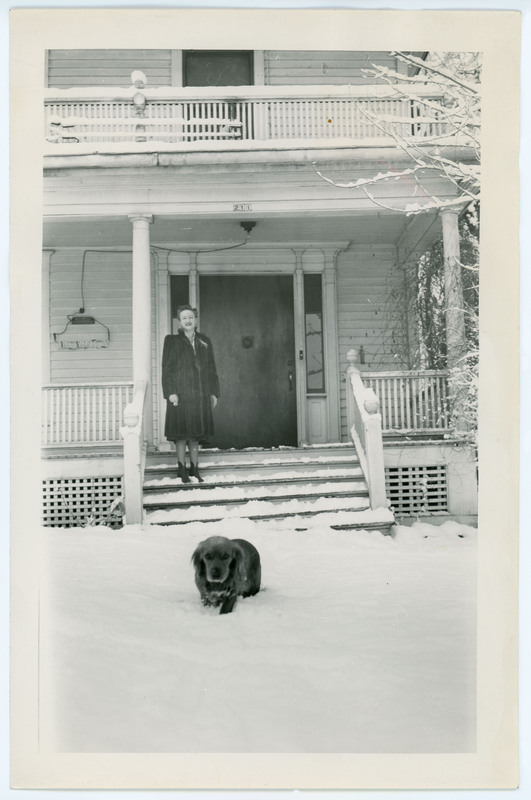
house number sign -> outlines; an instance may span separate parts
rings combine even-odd
[[[234,203],[233,206],[233,211],[236,212],[248,212],[253,210],[252,205],[251,203]]]

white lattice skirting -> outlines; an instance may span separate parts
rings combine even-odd
[[[103,520],[107,515],[113,500],[121,496],[123,492],[121,476],[101,477],[74,478],[68,479],[52,479],[43,481],[43,522],[44,526],[61,527],[72,527],[85,525],[90,518],[97,523]]]
[[[392,507],[396,515],[448,513],[448,492],[447,469],[446,465],[435,465],[433,466],[412,466],[386,467],[386,491]]]

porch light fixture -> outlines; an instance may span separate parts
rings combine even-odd
[[[94,316],[84,314],[84,308],[80,308],[79,312],[67,316],[68,321],[65,327],[61,332],[53,334],[54,340],[59,346],[62,349],[74,350],[101,349],[108,347],[110,340],[110,331],[108,327],[99,321]],[[91,328],[97,324],[102,330]]]
[[[80,292],[81,296],[81,306],[78,311],[67,315],[68,322],[63,330],[53,334],[54,340],[62,349],[102,349],[107,347],[110,341],[110,331],[108,327],[91,315],[85,313],[84,283],[85,265],[86,256],[88,252],[99,252],[85,250],[82,257],[81,280]],[[96,325],[100,326],[101,330],[92,328]]]
[[[145,74],[140,70],[134,70],[131,74],[131,82],[137,89],[141,89],[145,88],[147,81]]]
[[[256,221],[242,221],[241,220],[240,225],[245,231],[248,237],[250,236],[251,232],[256,225]]]

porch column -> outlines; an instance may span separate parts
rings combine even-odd
[[[170,288],[169,255],[167,251],[155,253],[156,275],[156,307],[155,314],[157,321],[157,362],[155,366],[157,407],[158,430],[154,431],[154,443],[159,451],[171,452],[173,446],[164,438],[164,430],[166,402],[163,397],[161,377],[162,356],[165,337],[171,332]]]
[[[296,397],[298,440],[298,444],[302,446],[308,443],[307,420],[306,375],[305,319],[304,310],[304,278],[302,260],[303,250],[294,250],[295,257],[294,288],[295,354],[295,362],[293,366],[293,371],[296,378]],[[302,352],[302,359],[299,357]]]
[[[441,213],[443,241],[446,321],[447,358],[449,367],[454,366],[466,350],[465,323],[461,268],[460,264],[459,219],[459,211],[452,209],[443,209]]]
[[[456,366],[466,352],[467,346],[465,328],[465,319],[462,280],[460,261],[459,223],[459,209],[443,209],[441,213],[443,244],[446,325],[447,364],[449,370]],[[463,399],[463,387],[457,385],[450,379],[454,422],[458,430],[463,429],[464,425],[462,411]]]
[[[340,384],[338,350],[337,288],[336,267],[338,249],[325,251],[325,266],[323,278],[323,323],[328,404],[329,442],[339,442],[341,437],[340,426],[340,407],[339,392]]]
[[[51,260],[54,250],[43,250],[42,267],[42,299],[41,322],[41,342],[42,348],[41,352],[42,370],[42,383],[47,385],[50,381],[50,280]]]
[[[153,222],[153,216],[149,214],[131,214],[129,218],[133,226],[132,249],[132,346],[133,378],[134,382],[142,380],[147,381],[147,389],[145,399],[145,428],[147,441],[151,443],[153,439],[152,422],[152,402],[151,379],[152,358],[151,305],[151,269],[149,225]]]

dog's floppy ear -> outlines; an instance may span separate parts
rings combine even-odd
[[[201,575],[205,575],[205,566],[203,558],[204,546],[203,548],[204,543],[202,541],[196,548],[191,558],[191,560],[197,574]]]
[[[236,578],[239,582],[244,581],[246,576],[245,571],[244,554],[242,549],[237,543],[232,543],[232,553],[231,551],[232,560],[231,569]]]

